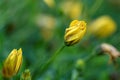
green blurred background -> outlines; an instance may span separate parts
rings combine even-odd
[[[77,79],[72,79],[75,74],[75,76],[79,73],[76,73],[76,69],[75,64],[78,59],[82,59],[90,55],[95,47],[103,42],[105,42],[109,43],[113,45],[119,50],[120,50],[120,26],[119,28],[120,22],[120,0],[48,0],[48,4],[45,0],[1,0],[0,3],[0,66],[0,71],[2,68],[2,66],[5,59],[11,51],[15,48],[17,49],[22,48],[23,52],[23,60],[22,67],[19,72],[15,80],[19,80],[19,78],[22,72],[26,69],[30,69],[31,73],[32,80],[120,80],[120,70],[118,67],[117,71],[112,64],[108,64],[109,58],[109,56],[104,56],[96,57],[85,64],[83,74],[78,76],[80,77]],[[86,21],[88,25],[93,20],[104,15],[108,15],[116,22],[117,28],[116,32],[110,36],[106,38],[92,38],[92,36],[89,37],[89,39],[86,35],[79,44],[70,47],[66,47],[57,57],[55,60],[44,73],[40,74],[39,75],[39,70],[38,66],[44,65],[46,61],[50,58],[55,51],[63,45],[64,45],[64,37],[65,29],[70,26],[69,25],[71,21],[75,19],[82,20]],[[75,10],[71,11],[75,5],[78,5],[78,11]],[[65,3],[72,1],[72,3],[68,8]],[[120,62],[118,58],[118,63]],[[80,74],[82,73],[78,71]],[[2,80],[2,76],[1,79]]]

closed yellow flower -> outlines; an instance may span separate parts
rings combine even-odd
[[[18,71],[21,65],[22,61],[22,49],[20,48],[19,50],[15,49],[12,50],[12,51],[7,58],[4,63],[4,65],[2,71],[4,77],[9,78],[15,75],[16,75],[16,74]]]
[[[64,37],[65,44],[68,46],[70,46],[77,43],[81,40],[84,35],[86,31],[86,25],[85,21],[83,21],[73,20],[70,25],[69,28],[66,29]]]
[[[91,34],[97,37],[102,38],[107,37],[114,33],[116,30],[116,24],[112,19],[111,17],[107,16],[103,16],[99,18],[92,22],[89,27],[88,30],[90,33]]]

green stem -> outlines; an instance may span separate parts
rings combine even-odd
[[[47,62],[43,65],[36,68],[35,69],[32,73],[33,73],[33,77],[35,77],[36,79],[37,75],[35,75],[35,73],[39,73],[39,75],[42,75],[48,68],[55,59],[60,52],[65,48],[65,45],[64,45],[59,49],[57,50]],[[39,69],[40,69],[40,70],[39,71]]]
[[[92,16],[95,12],[96,14],[96,12],[100,7],[103,1],[104,0],[96,0],[96,1],[91,8],[89,14],[90,12],[90,16]]]
[[[85,58],[85,62],[87,62],[93,58],[97,55],[96,50],[93,50],[92,54],[89,56]]]
[[[50,65],[55,59],[60,52],[64,49],[65,45],[63,46],[55,52],[52,56],[46,63],[46,64],[41,67],[41,73],[43,73]]]
[[[93,16],[101,6],[103,2],[103,0],[95,0],[94,5],[93,3],[90,9],[89,10],[89,6],[84,6],[84,9],[82,17],[83,15],[83,20],[84,18],[87,22],[91,22],[91,16]]]

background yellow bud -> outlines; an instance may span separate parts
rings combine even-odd
[[[76,62],[75,67],[76,65],[76,68],[80,70],[85,68],[85,61],[81,59],[78,59]]]
[[[27,69],[22,73],[20,80],[31,80],[31,76],[30,71],[31,70]]]
[[[101,17],[97,19],[91,23],[88,29],[89,32],[97,37],[104,38],[102,37],[107,37],[114,33],[116,30],[116,24],[112,19],[111,17],[107,16],[101,16]]]
[[[75,21],[72,21],[69,27],[69,28],[66,29],[64,39],[66,45],[69,46],[79,42],[82,38],[84,35],[86,31],[86,23],[83,21],[73,20]]]
[[[9,78],[15,75],[16,75],[16,74],[18,71],[21,65],[22,61],[22,49],[20,48],[19,50],[15,49],[12,50],[12,51],[7,58],[4,63],[4,65],[2,71],[4,77]]]
[[[82,12],[83,5],[82,2],[76,1],[72,0],[74,1],[70,0],[66,0],[62,2],[60,6],[60,8],[64,14],[72,19],[78,19],[80,16]]]

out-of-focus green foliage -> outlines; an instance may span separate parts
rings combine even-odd
[[[76,69],[76,61],[80,59],[84,59],[92,54],[92,51],[99,45],[104,42],[111,44],[116,47],[116,49],[120,50],[120,1],[118,0],[48,0],[48,4],[45,0],[1,0],[0,3],[0,80],[4,80],[2,76],[2,68],[4,61],[9,54],[11,50],[15,48],[20,49],[18,48],[22,48],[23,54],[23,61],[22,66],[19,71],[17,75],[13,77],[13,80],[19,80],[22,73],[25,69],[29,69],[31,73],[32,80],[73,80],[72,76],[77,76],[75,80],[119,80],[120,78],[120,68],[119,70],[120,64],[119,66],[120,61],[118,57],[117,62],[117,67],[114,66],[114,64],[108,64],[109,59],[108,55],[97,56],[91,59],[85,63],[84,69],[81,74],[81,70]],[[79,44],[69,47],[65,47],[57,57],[48,68],[43,72],[45,73],[40,74],[41,66],[45,64],[50,57],[55,53],[57,49],[64,45],[64,38],[65,29],[70,26],[69,25],[71,21],[76,19],[86,21],[88,28],[91,23],[91,22],[100,17],[106,15],[107,15],[111,17],[115,22],[117,26],[117,30],[111,35],[107,37],[103,38],[97,38],[93,35],[89,35],[87,31],[86,34]],[[49,3],[51,1],[55,2],[53,3]]]

